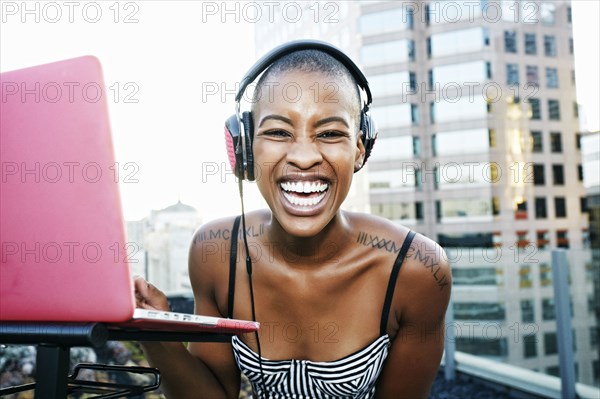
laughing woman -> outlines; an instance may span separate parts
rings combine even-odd
[[[426,398],[442,357],[444,337],[444,317],[450,294],[451,281],[450,270],[440,247],[430,239],[380,217],[343,211],[340,207],[348,194],[354,174],[364,166],[374,139],[373,125],[367,113],[371,95],[361,71],[340,50],[320,42],[295,42],[279,47],[256,64],[242,82],[238,100],[247,85],[263,72],[256,84],[251,113],[230,121],[229,130],[236,136],[237,123],[244,121],[249,134],[239,145],[246,144],[247,154],[235,161],[239,176],[256,176],[256,183],[270,209],[245,214],[245,229],[240,228],[238,216],[207,223],[198,230],[190,247],[189,272],[195,298],[196,313],[260,321],[260,334],[234,336],[230,343],[191,343],[187,348],[177,343],[144,343],[144,348],[150,363],[160,369],[164,382],[164,390],[169,398],[238,398],[242,372],[250,379],[256,398]],[[139,277],[135,282],[138,307],[169,310],[165,296],[156,288]],[[223,237],[226,230],[233,232],[227,239],[211,239],[211,248],[221,248],[219,253],[204,251],[207,237]],[[245,261],[248,248],[253,271],[249,280]]]

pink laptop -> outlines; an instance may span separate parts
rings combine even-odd
[[[95,57],[87,56],[0,74],[0,156],[1,164],[0,219],[1,262],[0,267],[0,321],[19,321],[110,322],[141,326],[145,329],[230,332],[239,333],[257,330],[258,322],[165,312],[152,312],[136,310],[126,248],[126,240],[116,170],[107,106],[108,93],[103,82],[101,66]],[[138,315],[158,321],[133,321]]]

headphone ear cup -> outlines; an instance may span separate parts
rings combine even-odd
[[[252,146],[253,138],[253,121],[252,117],[251,112],[242,112],[242,118],[244,129],[246,148],[246,158],[247,169],[245,170],[247,179],[250,181],[254,181],[255,178],[254,173],[254,166]]]
[[[362,134],[361,139],[363,143],[365,150],[365,154],[364,158],[363,165],[367,162],[368,157],[369,157],[374,146],[377,135],[377,128],[375,123],[371,116],[367,112],[363,111],[361,113],[361,128]]]
[[[243,155],[240,146],[238,145],[240,138],[240,124],[237,115],[234,114],[227,119],[225,123],[224,133],[226,144],[226,148],[229,161],[231,168],[234,172],[235,176],[239,178],[243,178]]]

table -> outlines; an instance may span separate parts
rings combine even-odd
[[[200,332],[177,333],[158,331],[143,331],[132,329],[116,329],[105,323],[61,323],[39,322],[0,322],[0,344],[21,344],[37,346],[36,364],[37,374],[36,383],[24,386],[8,388],[0,390],[0,395],[31,389],[35,389],[35,399],[65,399],[69,390],[77,387],[77,380],[69,379],[69,358],[70,348],[77,346],[100,347],[108,341],[153,341],[194,342],[229,342],[232,334]],[[155,375],[155,384],[149,387],[156,389],[160,383],[160,372],[156,369],[149,368],[96,365],[86,365],[85,368],[89,368],[127,372],[148,373]],[[122,393],[117,392],[117,396],[109,394],[96,397],[109,398],[124,397]]]

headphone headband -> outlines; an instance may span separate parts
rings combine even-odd
[[[362,72],[350,58],[346,54],[336,47],[326,42],[315,40],[298,40],[283,44],[275,48],[260,58],[246,74],[241,81],[238,91],[235,98],[236,102],[240,101],[248,85],[251,83],[276,60],[286,55],[297,51],[313,49],[325,52],[340,62],[347,68],[354,78],[359,86],[366,92],[367,98],[366,106],[368,107],[372,101],[372,96],[369,88],[367,79]]]

